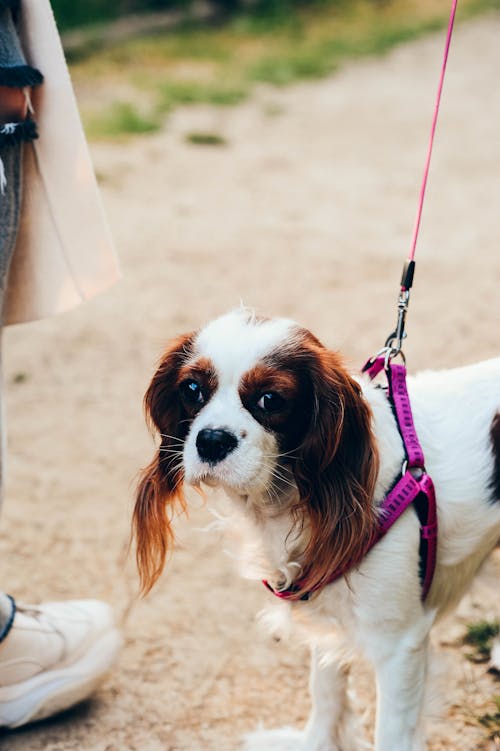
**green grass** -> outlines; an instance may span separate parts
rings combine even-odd
[[[122,136],[127,136],[153,133],[159,130],[161,126],[161,121],[157,118],[142,115],[130,102],[121,102],[117,101],[112,103],[109,108],[104,110],[100,113],[87,121],[87,134],[91,137],[99,137],[112,138]]]
[[[494,707],[491,712],[486,713],[478,718],[480,724],[487,729],[489,739],[496,743],[500,742],[500,695],[493,696],[493,701]]]
[[[500,733],[500,695],[492,697],[496,707],[496,711],[484,715],[479,718],[480,723],[489,729],[493,729]]]
[[[79,97],[90,137],[113,138],[117,136],[153,132],[161,127],[168,113],[177,107],[197,105],[233,106],[248,97],[256,84],[283,86],[299,81],[315,79],[331,74],[351,59],[385,54],[395,46],[417,38],[422,35],[446,27],[450,0],[360,0],[340,1],[322,0],[303,5],[300,11],[280,15],[279,4],[274,3],[275,12],[271,15],[241,16],[221,27],[183,27],[173,33],[158,33],[111,46],[74,63],[72,71],[76,86],[89,93]],[[500,8],[500,0],[460,0],[457,22],[492,8]],[[109,91],[130,90],[130,101],[109,102]],[[135,104],[138,100],[144,105],[141,111],[150,115],[140,114]],[[94,90],[102,92],[100,97],[91,96]],[[436,59],[436,76],[441,61]]]
[[[329,56],[323,56],[313,49],[305,49],[297,52],[292,51],[285,55],[263,58],[249,68],[247,72],[248,77],[251,81],[268,83],[277,86],[284,86],[300,80],[320,78],[333,72],[338,66],[338,60]]]
[[[490,656],[492,643],[493,639],[500,633],[500,621],[495,620],[493,621],[481,621],[467,625],[467,631],[463,639],[464,643],[474,648],[474,652],[466,655],[467,659],[475,663],[484,663],[488,661]],[[496,695],[492,696],[491,710],[477,717],[476,721],[488,731],[488,739],[496,745],[500,740],[500,695]]]
[[[207,146],[223,146],[227,144],[226,139],[218,134],[205,132],[191,132],[185,135],[186,141],[194,145]]]
[[[464,643],[475,648],[475,652],[467,655],[468,659],[474,662],[483,662],[488,660],[490,655],[492,642],[495,637],[500,633],[500,622],[496,621],[481,621],[467,626],[467,632],[464,638]]]
[[[193,81],[169,81],[158,86],[158,107],[160,111],[168,111],[179,105],[202,104],[209,104],[217,106],[231,106],[241,102],[247,97],[247,90],[241,87],[232,86],[221,83],[205,83]]]

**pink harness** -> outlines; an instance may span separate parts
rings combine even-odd
[[[388,397],[394,413],[405,451],[405,458],[402,475],[386,496],[381,506],[380,526],[374,544],[383,537],[412,502],[420,522],[420,571],[422,586],[422,601],[426,598],[433,579],[436,560],[438,525],[435,492],[432,480],[425,470],[424,455],[416,433],[406,383],[406,369],[404,365],[389,363],[385,367],[385,357],[379,356],[365,365],[363,371],[373,378],[385,368],[388,385]]]
[[[387,396],[392,408],[405,451],[405,459],[401,476],[389,491],[381,505],[379,529],[364,555],[383,537],[412,503],[420,522],[420,576],[422,584],[422,601],[426,598],[432,583],[436,560],[438,527],[435,492],[432,480],[425,470],[424,455],[416,433],[406,383],[406,365],[393,364],[392,359],[401,352],[405,331],[405,321],[415,266],[414,258],[420,225],[442,91],[458,0],[452,0],[452,4],[446,39],[444,54],[432,122],[428,148],[408,262],[404,266],[398,305],[398,319],[396,329],[388,338],[383,349],[363,367],[362,371],[373,379],[384,369],[388,384]],[[297,592],[307,581],[300,580],[287,590],[275,590],[267,581],[263,582],[270,591],[281,599],[296,600],[307,600],[313,592],[343,576],[348,571],[340,570],[333,573],[331,577],[312,588],[303,596]]]

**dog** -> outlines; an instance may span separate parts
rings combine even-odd
[[[453,370],[424,372],[407,380],[416,430],[426,458],[426,469],[435,484],[439,530],[436,567],[431,589],[423,602],[419,569],[419,521],[413,509],[408,507],[385,536],[366,553],[377,528],[382,500],[402,472],[405,457],[401,436],[385,390],[365,376],[351,376],[337,353],[326,348],[313,334],[288,319],[259,317],[245,308],[219,317],[200,330],[177,338],[165,353],[144,398],[146,414],[159,438],[158,451],[140,478],[133,520],[138,564],[144,590],[148,591],[159,577],[173,541],[172,516],[185,507],[183,484],[217,486],[225,490],[248,532],[248,568],[278,594],[291,588],[295,597],[290,601],[274,600],[295,632],[310,643],[312,712],[305,729],[259,730],[245,739],[247,751],[354,751],[360,748],[359,732],[346,690],[351,656],[360,651],[374,666],[377,687],[375,751],[421,751],[425,749],[424,702],[429,664],[429,632],[434,622],[456,606],[500,537],[500,358]],[[346,573],[328,584],[334,571]]]

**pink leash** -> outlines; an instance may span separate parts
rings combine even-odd
[[[416,433],[406,383],[406,365],[396,365],[391,362],[399,353],[403,358],[402,345],[405,336],[405,322],[415,267],[415,253],[420,226],[442,92],[458,0],[453,0],[447,32],[444,55],[439,82],[418,205],[409,258],[404,266],[398,303],[398,317],[396,327],[386,340],[384,348],[366,363],[362,370],[372,379],[384,370],[388,384],[387,395],[392,407],[403,444],[405,455],[402,473],[384,499],[380,509],[380,520],[378,532],[369,548],[364,551],[364,555],[384,536],[407,508],[413,504],[420,523],[420,575],[422,587],[422,601],[426,598],[432,583],[436,563],[438,528],[436,501],[433,482],[425,470],[424,455]],[[296,600],[308,600],[311,593],[342,577],[347,571],[341,570],[333,573],[328,579],[301,596],[297,591],[306,584],[308,580],[299,580],[287,590],[275,590],[267,581],[263,582],[270,591],[281,599]]]
[[[420,193],[416,219],[412,239],[409,261],[414,261],[415,252],[420,225],[430,164],[432,153],[439,110],[450,45],[454,24],[458,0],[453,0],[446,39],[444,55],[433,116],[429,143]]]

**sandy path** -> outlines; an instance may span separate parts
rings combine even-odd
[[[194,327],[243,300],[267,313],[292,315],[358,364],[379,346],[393,323],[397,282],[412,226],[442,45],[441,35],[398,49],[384,59],[354,64],[330,79],[281,91],[261,89],[250,103],[231,110],[196,109],[176,112],[161,135],[120,145],[98,145],[93,150],[108,213],[124,266],[124,280],[108,294],[68,315],[5,332],[5,358],[10,445],[8,490],[0,541],[3,582],[19,598],[104,597],[124,613],[136,585],[132,565],[123,563],[136,470],[150,459],[151,443],[141,416],[141,397],[163,345],[172,334]],[[307,655],[261,633],[253,617],[269,597],[260,585],[241,582],[223,552],[223,540],[196,531],[210,518],[206,509],[193,509],[191,523],[179,522],[180,546],[165,576],[147,601],[137,603],[124,626],[127,644],[119,667],[94,701],[62,718],[2,738],[0,745],[9,751],[48,749],[60,751],[235,751],[242,733],[261,720],[268,726],[303,722],[306,712]],[[455,365],[498,354],[499,298],[500,97],[498,93],[500,15],[491,15],[459,27],[455,38],[421,238],[419,268],[409,324],[408,356],[411,369]],[[452,705],[429,748],[470,751],[486,737],[474,718],[493,708],[487,701],[500,690],[483,668],[466,662],[455,642],[467,618],[500,615],[498,600],[478,593],[463,603],[461,615],[440,630],[441,652],[449,656],[451,671],[446,690]],[[227,147],[206,149],[187,145],[182,136],[193,128],[216,131],[227,137]],[[372,688],[363,665],[357,671],[361,707],[370,706]]]

